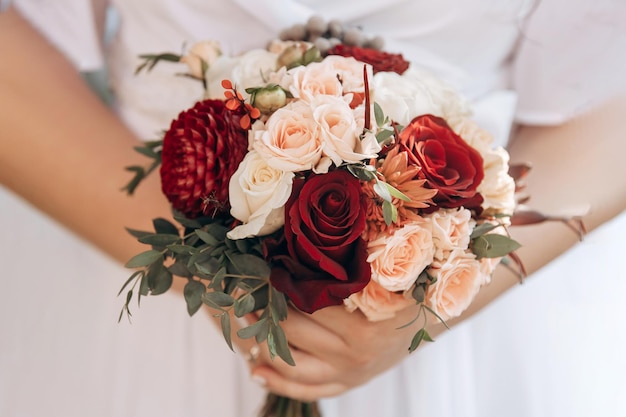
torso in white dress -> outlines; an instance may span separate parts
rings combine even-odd
[[[120,32],[101,56],[88,22],[88,3],[77,0],[48,2],[20,0],[23,12],[50,31],[53,40],[67,51],[77,64],[89,69],[103,59],[108,63],[120,115],[140,136],[151,140],[175,114],[199,96],[198,85],[185,78],[172,76],[179,69],[164,65],[147,75],[133,76],[139,53],[181,50],[183,44],[206,38],[220,40],[227,54],[262,45],[284,26],[305,20],[314,13],[360,25],[369,33],[386,35],[388,50],[402,53],[457,86],[476,103],[478,119],[504,141],[515,118],[525,122],[558,123],[604,99],[609,88],[625,88],[619,71],[586,78],[582,85],[573,82],[581,78],[577,61],[592,55],[598,68],[624,65],[624,54],[588,54],[593,42],[624,51],[625,33],[614,26],[626,21],[625,8],[613,0],[594,1],[593,10],[582,2],[543,0],[535,16],[533,0],[410,1],[406,0],[274,0],[260,1],[238,0],[119,0],[116,5],[120,18]],[[172,294],[144,300],[131,325],[115,321],[123,300],[114,297],[128,272],[2,190],[0,197],[0,250],[5,280],[0,296],[0,416],[103,416],[205,416],[252,417],[264,393],[249,380],[242,360],[226,348],[221,336],[202,314],[189,320],[182,300]],[[622,215],[519,288],[515,288],[477,316],[444,335],[400,365],[348,394],[322,402],[327,417],[344,416],[528,417],[561,416],[626,416],[626,335],[626,305],[618,297],[626,292],[626,275],[618,263],[626,247],[620,240],[626,230],[626,215]],[[580,54],[567,53],[568,41],[585,48]],[[585,31],[580,16],[593,19]],[[608,6],[618,14],[602,15]],[[573,21],[567,29],[557,23]],[[37,253],[36,271],[31,253]]]

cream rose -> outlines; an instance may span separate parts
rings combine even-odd
[[[483,158],[483,166],[485,177],[476,190],[480,192],[484,199],[482,206],[486,215],[501,214],[512,214],[515,208],[515,180],[508,174],[509,164],[509,155],[507,151],[501,147],[492,148],[493,137],[488,132],[481,128],[472,120],[466,118],[457,122],[453,127],[456,133],[460,136],[471,146],[478,150]]]
[[[207,75],[208,84],[206,98],[224,98],[224,90],[221,85],[222,80],[229,79],[246,100],[250,96],[245,93],[245,89],[255,87],[264,86],[272,73],[277,70],[277,55],[268,51],[261,49],[253,49],[237,57],[220,56],[209,68]]]
[[[374,101],[379,104],[385,115],[394,121],[402,125],[406,125],[414,118],[421,115],[430,114],[441,117],[447,120],[454,120],[468,115],[470,111],[468,102],[459,95],[455,90],[429,74],[418,70],[411,66],[403,75],[392,72],[379,72],[373,76],[374,96]]]
[[[411,306],[416,305],[416,301],[411,296],[408,292],[401,293],[397,293],[386,290],[381,285],[376,282],[371,280],[365,288],[359,292],[353,294],[348,298],[343,301],[348,311],[352,312],[358,309],[364,314],[369,321],[379,321],[393,318],[397,312]]]
[[[359,136],[363,130],[363,126],[358,124],[355,115],[355,111],[350,108],[349,104],[340,98],[331,96],[320,96],[310,101],[314,120],[319,126],[320,135],[323,145],[323,154],[329,157],[337,167],[344,162],[355,163],[365,159],[375,158],[380,147],[375,137],[371,135],[361,140]],[[359,112],[364,111],[360,107]]]
[[[291,193],[294,174],[272,168],[254,149],[247,154],[231,178],[229,185],[229,198],[231,205],[231,215],[244,223],[228,232],[228,238],[233,239],[239,239],[256,236],[263,236],[274,232],[284,225],[284,206]]]
[[[212,65],[222,54],[220,44],[215,41],[209,40],[196,43],[190,48],[186,55],[181,57],[180,62],[187,64],[189,68],[189,74],[193,77],[200,79],[204,79],[204,71]]]
[[[272,114],[265,123],[255,123],[252,128],[252,146],[267,162],[271,166],[276,169],[290,172],[307,170],[316,168],[321,161],[322,153],[322,142],[320,138],[319,126],[313,119],[311,108],[308,103],[301,101],[293,101]]]
[[[429,273],[436,278],[436,282],[428,287],[426,291],[425,301],[426,305],[438,314],[444,320],[457,317],[470,305],[482,285],[489,281],[489,276],[486,276],[474,254],[460,249],[456,249],[450,253],[449,258],[442,264],[435,264],[429,269]]]
[[[385,289],[389,291],[406,291],[412,286],[419,275],[433,260],[434,251],[430,223],[425,221],[416,221],[407,224],[397,229],[390,235],[384,232],[372,240],[368,242],[368,258],[372,271],[372,280],[376,281]]]
[[[432,229],[433,244],[435,249],[434,258],[440,261],[444,260],[450,252],[456,249],[467,249],[470,241],[470,235],[476,223],[472,218],[469,210],[462,208],[458,209],[441,209],[427,216],[431,223]]]

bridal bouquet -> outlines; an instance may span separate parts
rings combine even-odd
[[[171,203],[178,226],[164,219],[154,219],[155,231],[129,231],[150,249],[132,258],[126,266],[137,269],[127,281],[126,313],[133,298],[168,291],[175,275],[187,280],[184,293],[190,315],[206,303],[220,316],[224,337],[231,347],[231,314],[240,317],[255,311],[259,322],[238,331],[238,336],[267,344],[270,353],[295,366],[280,322],[286,319],[288,303],[307,313],[338,304],[362,313],[370,320],[386,320],[405,307],[418,304],[424,324],[407,348],[414,351],[422,341],[431,341],[426,329],[427,315],[443,321],[460,315],[487,282],[499,261],[519,246],[508,237],[506,228],[515,207],[515,182],[508,172],[508,154],[501,148],[492,149],[490,135],[472,121],[468,102],[450,87],[397,54],[386,53],[368,44],[355,45],[319,36],[325,43],[303,39],[274,41],[265,49],[252,50],[237,56],[224,56],[216,42],[197,43],[183,56],[172,54],[145,55],[142,69],[163,60],[187,62],[188,75],[203,82],[205,98],[179,114],[160,141],[146,143],[139,151],[155,160],[149,168],[129,167],[136,175],[127,188],[131,193],[143,177],[160,165],[162,190]]]

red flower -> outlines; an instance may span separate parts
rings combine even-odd
[[[229,210],[228,191],[229,180],[246,154],[248,145],[247,132],[240,127],[240,114],[227,109],[221,100],[207,100],[197,103],[194,107],[183,112],[173,121],[163,140],[161,173],[162,190],[174,208],[190,219],[209,214],[214,215]]]
[[[463,206],[467,208],[479,210],[483,199],[481,195],[476,191],[478,186],[484,178],[483,163],[481,155],[456,134],[452,130],[443,119],[430,115],[415,117],[400,133],[398,146],[407,151],[412,162],[422,168],[419,174],[421,178],[427,179],[427,184],[438,191],[433,200],[438,207],[451,208]]]
[[[357,60],[372,65],[374,73],[381,72],[395,72],[401,75],[409,68],[409,62],[405,60],[401,54],[393,54],[374,49],[347,45],[343,44],[338,44],[327,52],[328,55],[337,55],[347,57],[353,57]]]
[[[327,306],[342,304],[344,299],[365,287],[370,280],[371,270],[367,260],[367,245],[361,236],[366,224],[366,207],[359,180],[344,170],[338,170],[321,175],[311,175],[308,179],[295,179],[292,194],[285,207],[285,223],[284,236],[278,241],[269,238],[264,241],[265,258],[272,263],[271,282],[274,287],[288,296],[295,306],[304,311],[310,313]]]

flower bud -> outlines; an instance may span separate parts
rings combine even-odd
[[[204,73],[206,70],[222,53],[219,43],[215,41],[203,41],[195,44],[191,47],[187,54],[180,58],[180,62],[187,64],[189,68],[189,73],[193,78],[204,79]]]
[[[273,87],[258,89],[254,96],[253,105],[255,107],[264,114],[270,114],[286,105],[287,97],[285,91],[279,86],[271,86]]]

